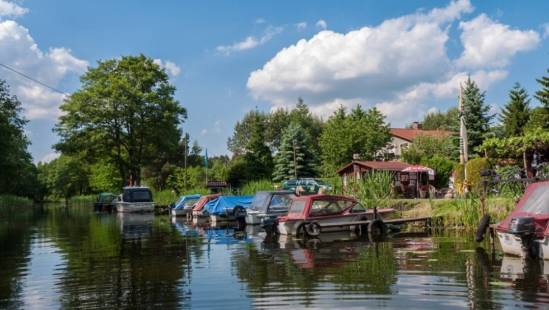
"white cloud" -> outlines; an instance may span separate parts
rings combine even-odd
[[[505,66],[495,67],[491,66],[477,67],[469,72],[448,55],[446,45],[449,40],[450,25],[474,9],[468,0],[458,0],[450,3],[445,7],[415,13],[384,21],[378,25],[343,33],[326,30],[320,32],[308,40],[303,39],[281,50],[261,68],[250,73],[247,86],[254,99],[269,101],[274,108],[293,106],[297,97],[303,97],[313,112],[323,116],[329,115],[340,105],[351,108],[357,104],[370,107],[375,106],[387,114],[389,120],[398,125],[415,120],[443,99],[449,101],[456,97],[459,84],[470,74],[483,90],[508,76]],[[507,55],[507,59],[524,48]]]
[[[542,36],[544,39],[549,38],[549,23],[546,23],[542,25],[543,36]]]
[[[158,65],[162,68],[166,70],[166,71],[170,76],[174,77],[178,76],[181,72],[181,70],[179,66],[173,62],[169,61],[168,60],[164,61],[160,59],[154,59],[154,63]]]
[[[255,48],[268,42],[275,36],[283,31],[283,27],[276,27],[268,26],[265,30],[262,36],[258,38],[254,36],[249,36],[242,40],[234,43],[230,45],[223,45],[216,47],[217,51],[223,54],[228,55],[232,53],[251,49]]]
[[[208,134],[208,129],[205,128],[201,130],[201,135],[205,135]]]
[[[28,9],[20,6],[12,2],[9,2],[4,0],[0,0],[0,17],[18,17],[23,15],[27,13]]]
[[[321,19],[322,20],[318,20],[315,25],[316,25],[316,27],[322,30],[323,30],[327,29],[327,22],[325,20]]]
[[[60,155],[60,154],[56,152],[52,152],[45,155],[40,159],[40,162],[45,163],[51,162],[52,160],[57,159]]]
[[[306,29],[307,27],[307,22],[303,22],[305,21],[301,22],[300,22],[296,24],[295,25],[298,31],[299,29],[300,31]]]
[[[458,64],[464,67],[475,68],[490,67],[499,68],[508,65],[512,56],[519,52],[531,50],[537,46],[540,41],[540,37],[538,33],[532,30],[513,30],[507,25],[501,24],[492,20],[483,13],[472,20],[460,23],[460,29],[462,29],[461,38],[464,50],[461,56],[458,60]]]
[[[267,21],[263,18],[257,18],[255,21],[256,24],[263,24]]]
[[[11,20],[0,21],[0,63],[5,64],[42,82],[56,88],[64,79],[71,75],[84,73],[88,65],[87,61],[79,59],[73,56],[71,50],[66,48],[51,48],[46,51],[41,50],[30,34],[28,29]],[[2,78],[6,79],[12,91],[22,101],[26,117],[30,119],[43,118],[56,118],[60,113],[58,107],[63,100],[65,95],[51,90],[1,67],[2,73]]]

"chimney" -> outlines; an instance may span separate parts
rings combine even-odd
[[[412,123],[411,127],[416,130],[421,129],[422,126],[421,125],[419,122],[416,121]]]

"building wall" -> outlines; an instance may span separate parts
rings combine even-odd
[[[398,137],[392,136],[388,146],[387,149],[388,152],[393,154],[396,158],[400,158],[401,155],[403,150],[407,147],[412,144],[412,143],[406,140],[402,139]]]

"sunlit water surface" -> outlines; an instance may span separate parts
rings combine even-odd
[[[471,234],[454,232],[435,235],[420,233],[395,235],[383,242],[375,243],[347,234],[327,235],[319,240],[302,241],[289,238],[267,239],[259,229],[250,227],[243,233],[229,227],[221,228],[192,227],[181,220],[173,220],[166,216],[150,215],[95,214],[87,207],[48,206],[41,208],[11,208],[0,210],[0,309],[119,308],[206,308],[240,309],[253,308],[354,308],[431,309],[473,308],[478,309],[549,308],[548,263],[502,256],[498,250],[492,251],[488,242],[483,244],[484,250],[472,241]]]

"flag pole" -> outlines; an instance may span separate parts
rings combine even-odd
[[[467,179],[467,172],[466,165],[468,161],[468,141],[466,123],[465,118],[465,114],[463,98],[463,87],[460,82],[459,89],[460,87],[459,98],[459,103],[458,107],[460,120],[460,162],[464,167],[464,178],[465,184]],[[468,189],[465,187],[465,191]]]

